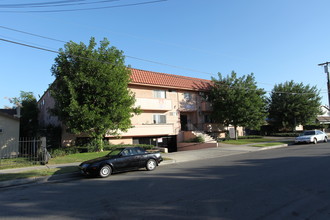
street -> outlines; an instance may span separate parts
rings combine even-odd
[[[108,178],[88,178],[82,177],[72,181],[6,188],[0,190],[0,219],[7,219],[232,219],[256,219],[260,220],[291,219],[302,219],[306,220],[323,219],[330,219],[330,143],[320,143],[315,145],[294,145],[288,147],[229,156],[168,165],[157,167],[155,171],[149,172],[144,170],[113,175]]]

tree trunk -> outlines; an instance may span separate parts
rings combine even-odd
[[[237,130],[237,126],[234,126],[235,138],[235,140],[238,140]]]
[[[104,148],[103,136],[104,135],[100,136],[95,137],[95,138],[97,145],[99,151],[102,152],[103,152]]]

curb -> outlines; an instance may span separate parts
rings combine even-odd
[[[278,145],[274,146],[264,147],[258,150],[261,150],[259,151],[266,150],[274,149],[278,148],[282,148],[290,146],[290,144],[281,144],[283,145]]]

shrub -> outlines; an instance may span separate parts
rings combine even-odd
[[[295,137],[299,136],[300,133],[298,132],[291,132],[287,133],[272,133],[271,136],[284,137]]]
[[[98,142],[96,139],[90,139],[92,140],[83,147],[87,148],[87,152],[97,152],[101,150]]]
[[[60,157],[65,156],[71,154],[79,153],[78,149],[75,147],[63,147],[61,148],[51,149],[50,152],[51,157],[55,158],[56,157]]]
[[[107,144],[104,145],[104,150],[111,150],[115,148],[126,147],[140,147],[145,149],[148,150],[155,148],[155,146],[151,145],[143,144],[139,144],[129,145],[127,144],[115,145],[107,143]]]
[[[195,142],[200,143],[204,143],[205,142],[205,138],[201,135],[196,136],[195,138],[191,139],[188,141],[185,142],[192,143],[197,143]]]
[[[259,139],[264,137],[257,135],[248,135],[246,136],[239,136],[238,139]]]
[[[66,150],[65,152],[64,148],[58,148],[56,149],[51,149],[50,151],[51,157],[56,158],[54,157],[59,157],[67,155]]]
[[[205,142],[205,138],[201,135],[198,135],[195,139],[194,137],[194,142],[203,143]]]

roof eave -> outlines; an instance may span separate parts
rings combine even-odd
[[[183,87],[169,86],[153,84],[148,84],[140,83],[130,82],[129,85],[134,85],[150,87],[157,88],[175,89],[179,90],[196,91],[209,91],[209,89],[203,88],[204,89],[198,88],[187,88]]]

